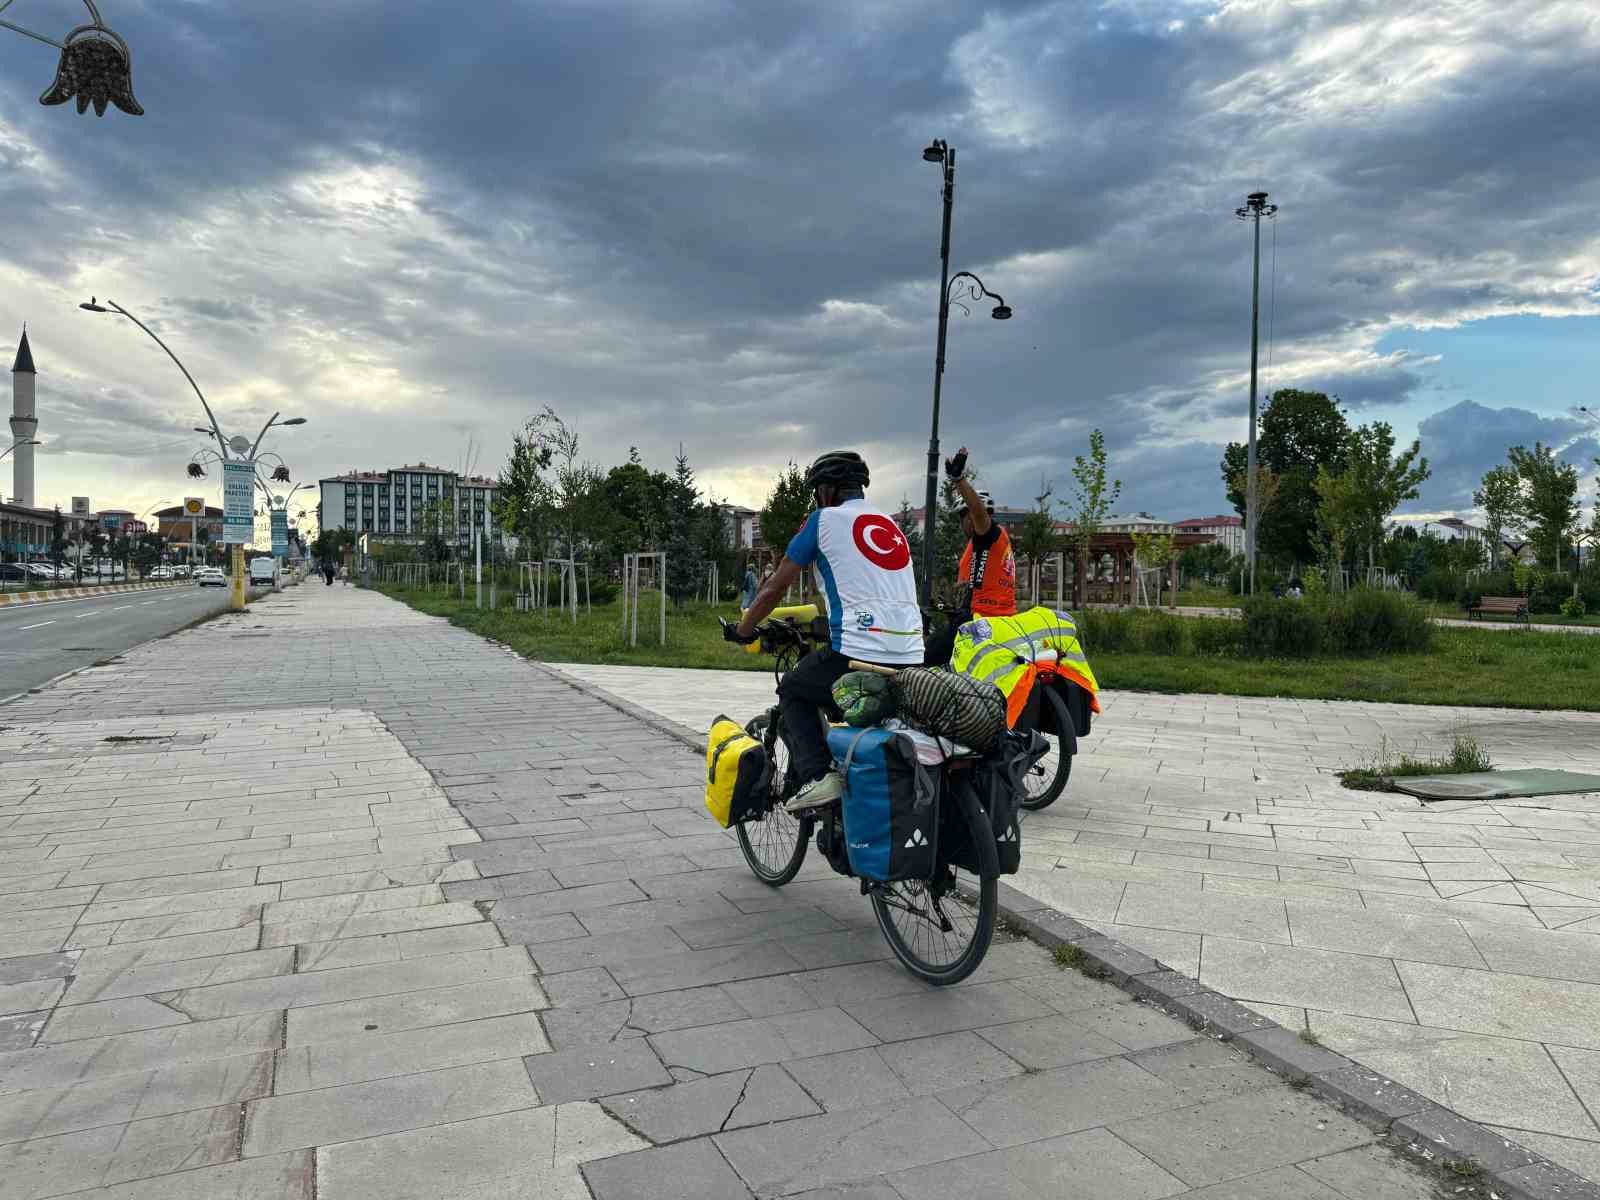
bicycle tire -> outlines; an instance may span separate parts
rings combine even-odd
[[[878,924],[897,959],[913,974],[932,984],[942,986],[957,983],[969,976],[981,963],[992,940],[998,908],[998,858],[993,834],[969,780],[953,773],[947,776],[952,796],[964,819],[979,862],[976,877],[964,872],[966,879],[951,872],[955,885],[935,899],[937,913],[947,900],[965,908],[965,900],[957,895],[966,888],[976,892],[976,909],[963,950],[945,963],[922,957],[922,930],[914,937],[915,945],[907,941],[893,913],[902,910],[928,929],[929,946],[934,944],[934,933],[949,936],[925,915],[930,891],[925,881],[906,881],[872,887],[870,895]]]
[[[793,880],[804,862],[811,836],[813,821],[808,817],[796,818],[784,809],[782,792],[787,765],[787,750],[773,724],[773,714],[769,712],[753,719],[746,725],[746,732],[764,743],[774,765],[772,800],[767,812],[759,819],[740,823],[736,828],[736,837],[747,864],[757,879],[771,887],[780,887]]]
[[[1039,811],[1048,807],[1063,793],[1070,777],[1073,755],[1062,753],[1061,746],[1064,739],[1057,736],[1053,752],[1055,757],[1053,768],[1042,761],[1031,770],[1025,781],[1020,807],[1027,812]],[[1054,687],[1042,686],[1041,703],[1051,706],[1057,730],[1073,728],[1072,719],[1065,702]],[[1042,786],[1038,792],[1032,791],[1026,784],[1036,779]]]

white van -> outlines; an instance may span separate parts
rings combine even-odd
[[[277,566],[275,558],[264,556],[251,559],[248,568],[248,580],[251,585],[260,585],[275,586],[277,582]]]

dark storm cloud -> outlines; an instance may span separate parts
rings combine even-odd
[[[1471,508],[1472,494],[1487,471],[1506,462],[1508,446],[1520,445],[1531,448],[1538,442],[1557,448],[1561,459],[1578,467],[1582,476],[1591,475],[1600,446],[1593,437],[1583,436],[1586,426],[1569,417],[1548,417],[1514,407],[1492,408],[1470,401],[1464,401],[1424,419],[1418,427],[1433,473],[1421,502],[1407,507],[1433,509]]]
[[[1244,192],[1265,185],[1285,207],[1263,241],[1263,384],[1337,392],[1360,420],[1397,408],[1420,384],[1417,362],[1373,352],[1387,330],[1515,311],[1594,312],[1591,218],[1600,190],[1586,114],[1600,108],[1596,20],[1584,3],[1442,1],[1402,14],[1385,3],[926,4],[897,0],[771,5],[708,0],[489,0],[462,6],[371,0],[276,5],[108,3],[108,18],[135,46],[135,89],[149,115],[77,121],[32,103],[48,63],[14,38],[0,47],[0,147],[10,219],[0,228],[0,256],[17,278],[8,316],[57,314],[35,343],[53,347],[47,426],[90,447],[190,425],[181,381],[159,357],[135,354],[138,331],[75,320],[76,291],[112,290],[174,342],[220,408],[248,425],[289,404],[315,416],[294,442],[301,475],[409,460],[479,435],[492,470],[514,425],[549,402],[578,426],[593,457],[614,462],[633,443],[661,466],[681,439],[704,479],[747,480],[844,440],[870,447],[882,487],[919,493],[931,381],[938,231],[937,171],[918,157],[928,136],[947,136],[960,154],[953,265],[977,271],[1017,309],[1012,322],[953,319],[945,397],[946,444],[968,441],[995,491],[1016,501],[1049,476],[1061,487],[1090,427],[1103,426],[1127,485],[1123,505],[1176,516],[1220,510],[1220,446],[1243,435],[1249,325],[1249,229],[1231,217]],[[146,474],[173,479],[187,453],[148,452]]]

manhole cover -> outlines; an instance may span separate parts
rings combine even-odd
[[[1600,793],[1600,776],[1550,769],[1530,768],[1523,769],[1451,775],[1409,777],[1394,780],[1395,790],[1427,800],[1479,800],[1582,793]]]

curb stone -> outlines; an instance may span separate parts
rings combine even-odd
[[[1600,1200],[1599,1186],[1335,1051],[1302,1040],[1299,1035],[1192,978],[1003,883],[999,887],[999,918],[1048,950],[1073,946],[1082,956],[1080,969],[1110,982],[1221,1041],[1230,1041],[1260,1064],[1395,1139],[1413,1153],[1433,1162],[1467,1164],[1477,1169],[1491,1195],[1506,1200]],[[696,754],[703,752],[702,734],[536,661],[534,668],[676,740]]]
[[[40,591],[0,593],[0,607],[23,607],[60,601],[122,594],[137,591],[176,587],[180,585],[178,581],[158,581],[127,584],[117,584],[67,587]]]

